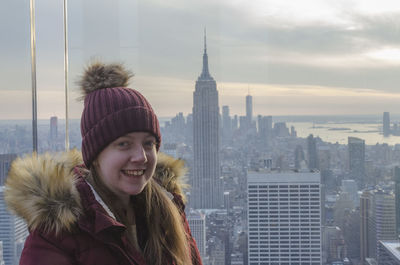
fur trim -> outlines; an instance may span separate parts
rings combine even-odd
[[[81,79],[78,83],[83,93],[84,97],[88,94],[96,90],[105,88],[120,87],[125,87],[128,85],[130,77],[133,77],[133,73],[126,69],[124,67],[122,64],[107,64],[96,62],[86,67],[84,74]]]
[[[188,189],[189,185],[186,182],[185,173],[186,175],[187,170],[184,166],[184,161],[180,159],[176,159],[163,153],[158,153],[158,160],[154,177],[159,181],[160,185],[164,187],[168,191],[180,195],[186,204],[186,197],[184,193],[184,189]]]
[[[80,201],[80,196],[75,186],[76,177],[74,171],[74,167],[83,163],[81,153],[76,150],[55,155],[46,153],[42,155],[35,154],[22,158],[17,158],[12,164],[8,176],[6,180],[4,196],[10,210],[17,215],[24,219],[31,230],[37,229],[41,229],[45,232],[51,231],[57,234],[64,230],[68,231],[72,231],[75,226],[78,219],[83,210]],[[182,190],[186,186],[182,181],[182,176],[185,172],[183,160],[177,160],[159,152],[158,157],[158,161],[154,177],[167,191],[178,194],[184,198]]]
[[[78,151],[74,150],[70,152],[58,155],[55,157],[49,154],[40,155],[34,154],[30,157],[18,158],[12,163],[6,183],[5,194],[5,199],[10,209],[25,220],[30,229],[42,229],[46,232],[53,231],[58,235],[62,228],[71,231],[81,212],[80,198],[74,184],[75,180],[73,170],[73,166],[81,163],[82,159]]]

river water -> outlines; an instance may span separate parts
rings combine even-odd
[[[347,144],[349,136],[360,138],[364,140],[367,145],[372,145],[386,143],[390,145],[400,144],[400,136],[396,136],[392,135],[388,137],[384,137],[382,133],[382,123],[323,123],[315,124],[311,122],[288,122],[287,125],[290,129],[290,126],[294,126],[297,132],[298,137],[306,137],[310,134],[314,134],[314,137],[319,136],[323,141],[332,143]]]

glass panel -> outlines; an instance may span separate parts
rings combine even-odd
[[[65,117],[64,82],[64,62],[63,19],[63,1],[36,1],[36,33],[37,69],[38,125],[38,149],[39,153],[47,151],[57,151],[64,150],[65,142]]]
[[[32,114],[30,40],[30,32],[29,1],[22,1],[6,0],[1,2],[0,7],[0,110],[0,243],[0,264],[18,264],[19,257],[26,237],[28,232],[25,223],[20,219],[8,212],[4,200],[4,184],[8,171],[13,160],[18,156],[32,152]]]

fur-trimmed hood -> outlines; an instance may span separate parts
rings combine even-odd
[[[73,150],[68,152],[57,154],[47,154],[39,155],[35,154],[25,157],[16,159],[12,164],[6,181],[4,194],[6,203],[11,211],[25,220],[30,229],[35,229],[44,226],[46,230],[58,232],[62,229],[71,230],[77,221],[82,211],[80,195],[76,188],[75,183],[77,179],[74,168],[83,163],[81,154],[78,150]],[[158,155],[158,161],[154,177],[167,191],[179,195],[184,199],[183,189],[187,186],[183,183],[183,175],[185,174],[184,163],[182,160],[177,160],[160,152]]]

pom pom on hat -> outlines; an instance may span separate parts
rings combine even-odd
[[[124,87],[128,86],[129,79],[134,76],[132,72],[124,68],[122,64],[106,64],[99,62],[95,62],[86,68],[83,75],[81,79],[78,83],[83,93],[83,97],[92,92],[96,90],[107,88],[118,87]]]

